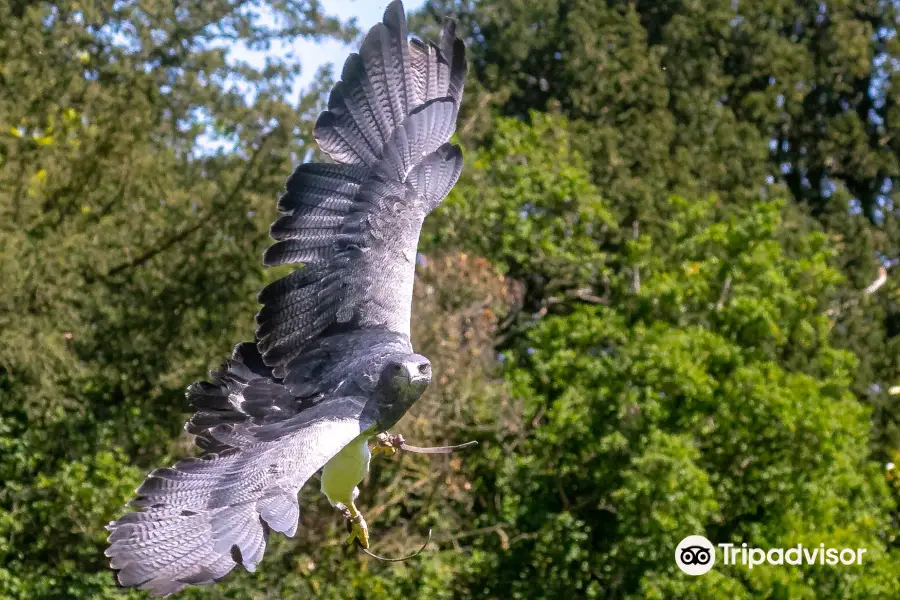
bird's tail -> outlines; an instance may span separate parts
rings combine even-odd
[[[263,424],[273,419],[283,420],[297,414],[296,401],[281,384],[272,379],[272,369],[265,365],[255,343],[243,342],[235,346],[231,357],[217,369],[210,371],[210,381],[195,382],[187,388],[187,400],[195,412],[185,426],[186,431],[195,436],[195,442],[203,450],[210,453],[220,453],[230,448],[211,433],[218,426],[244,423]]]

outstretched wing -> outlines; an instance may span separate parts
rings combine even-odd
[[[307,163],[295,169],[278,204],[282,215],[272,226],[271,235],[276,241],[264,254],[265,265],[301,263],[305,266],[263,289],[258,299],[263,306],[257,316],[257,342],[265,363],[274,368],[275,378],[286,376],[285,365],[312,339],[334,325],[343,330],[377,328],[408,335],[416,250],[423,218],[442,201],[457,180],[463,165],[460,148],[447,142],[454,130],[466,72],[465,47],[455,35],[455,24],[447,20],[437,45],[409,39],[402,3],[396,0],[387,7],[383,21],[368,32],[359,53],[350,55],[344,66],[341,81],[332,89],[327,110],[318,119],[314,133],[320,148],[338,164]]]
[[[407,337],[387,331],[355,331],[316,339],[293,362],[289,379],[275,381],[253,342],[237,344],[230,359],[209,374],[212,381],[193,383],[188,389],[187,398],[196,411],[184,428],[196,436],[195,441],[207,454],[201,459],[186,459],[169,468],[153,471],[137,491],[133,505],[141,508],[110,524],[108,555],[122,585],[139,586],[158,595],[173,593],[190,584],[205,584],[221,578],[239,563],[252,572],[262,558],[270,529],[292,536],[298,527],[299,509],[297,495],[302,486],[340,450],[376,424],[378,410],[372,394],[383,365],[392,355],[412,352]]]
[[[208,433],[226,451],[201,459],[184,459],[172,467],[153,471],[137,491],[138,497],[131,504],[144,508],[125,515],[108,525],[110,546],[106,551],[112,567],[119,570],[118,579],[123,586],[138,586],[158,596],[174,593],[189,585],[207,584],[223,577],[239,563],[252,572],[263,558],[269,529],[294,536],[299,520],[298,492],[308,479],[345,446],[375,424],[364,398],[345,397],[327,400],[286,420],[260,425],[219,425]]]

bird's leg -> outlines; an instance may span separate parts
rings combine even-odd
[[[387,432],[383,432],[375,435],[375,443],[370,451],[372,455],[382,454],[389,455],[393,455],[399,450],[403,450],[415,453],[424,454],[448,454],[475,446],[479,442],[473,441],[453,446],[427,447],[420,447],[407,444],[403,436],[399,434],[391,434]]]
[[[350,528],[350,535],[347,540],[347,544],[353,544],[354,540],[358,540],[363,549],[369,549],[369,539],[367,523],[359,510],[355,507],[355,503],[351,501],[350,505],[344,509],[344,515],[348,520]]]
[[[394,454],[405,444],[405,440],[401,434],[391,434],[387,432],[382,432],[375,436],[375,444],[371,450],[372,455],[384,454],[389,456]]]

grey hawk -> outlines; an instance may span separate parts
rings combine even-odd
[[[322,492],[351,520],[354,536],[367,548],[367,526],[354,503],[371,458],[368,440],[394,426],[432,381],[429,359],[413,352],[410,341],[411,305],[418,238],[424,218],[444,199],[460,175],[463,163],[460,147],[447,142],[455,129],[467,68],[464,43],[455,35],[455,22],[446,20],[438,44],[409,39],[403,5],[395,0],[365,37],[359,52],[350,55],[313,132],[319,146],[335,163],[305,163],[296,168],[277,204],[282,215],[270,226],[274,243],[263,255],[265,265],[302,264],[297,270],[261,290],[255,342],[238,343],[231,358],[210,374],[211,382],[193,383],[186,394],[195,412],[185,427],[205,454],[152,472],[136,491],[135,509],[110,524],[108,556],[122,586],[138,586],[158,596],[221,579],[238,564],[253,572],[262,559],[269,530],[294,536],[299,520],[298,491],[320,469]]]

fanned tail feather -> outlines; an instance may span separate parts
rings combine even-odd
[[[195,443],[206,452],[218,453],[231,447],[222,440],[212,435],[213,430],[222,425],[256,422],[262,422],[270,418],[288,418],[296,412],[293,397],[281,386],[272,381],[272,369],[265,365],[255,343],[243,342],[235,346],[232,357],[217,369],[210,372],[211,382],[197,382],[188,386],[187,399],[195,412],[185,426],[186,431],[196,436]]]

